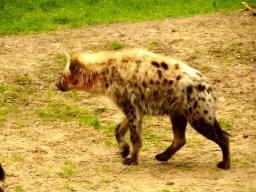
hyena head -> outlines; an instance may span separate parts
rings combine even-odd
[[[71,59],[67,54],[67,63],[56,85],[58,89],[64,92],[72,90],[81,90],[92,93],[97,93],[100,91],[96,88],[96,84],[101,81],[100,80],[98,73],[96,70],[96,66],[92,66],[94,65],[85,61],[85,55],[77,53],[77,54],[72,55]]]

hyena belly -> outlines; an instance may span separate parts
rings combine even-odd
[[[200,133],[209,139],[215,142],[221,147],[223,155],[223,160],[217,164],[219,168],[230,168],[230,159],[229,138],[227,133],[221,129],[215,114],[215,97],[207,79],[197,71],[175,60],[148,52],[143,50],[126,50],[121,52],[102,52],[89,54],[87,53],[79,53],[72,56],[64,70],[61,78],[56,85],[61,91],[66,90],[78,89],[93,93],[105,95],[109,97],[121,108],[125,115],[124,119],[116,128],[115,133],[122,157],[124,158],[123,163],[128,165],[133,164],[138,164],[139,152],[142,145],[142,134],[141,127],[143,115],[147,114],[152,115],[166,115],[170,116],[174,137],[173,142],[168,149],[156,156],[156,159],[160,161],[166,161],[185,144],[185,129],[188,122]],[[126,157],[130,154],[130,147],[123,137],[129,129],[131,133],[130,136],[132,145],[131,158]]]

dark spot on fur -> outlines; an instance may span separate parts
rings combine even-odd
[[[157,84],[159,85],[160,83],[161,82],[157,80],[156,83]]]
[[[202,124],[206,121],[202,118],[199,118],[199,122]]]
[[[166,71],[168,69],[168,65],[164,62],[162,62],[161,65]]]
[[[170,88],[167,92],[169,95],[173,93],[173,90],[171,89]]]
[[[189,111],[185,110],[185,115],[188,116],[188,112]]]
[[[152,84],[155,82],[151,79],[149,83]]]
[[[110,65],[114,64],[115,60],[116,59],[109,59],[107,63],[109,65]]]
[[[196,111],[196,115],[199,115],[199,113],[200,112]]]
[[[129,123],[132,124],[134,121],[134,119],[129,119]]]
[[[157,70],[157,73],[160,80],[162,77],[162,71],[161,70]]]
[[[175,64],[175,68],[176,70],[179,69],[179,64],[177,64],[179,63]]]
[[[198,103],[199,102],[195,101],[193,107],[195,109],[197,107]]]
[[[165,78],[163,82],[163,84],[167,84],[167,79]]]
[[[210,120],[213,118],[209,117],[209,121]]]
[[[141,64],[142,62],[139,60],[135,61],[137,64]]]
[[[191,85],[187,87],[187,94],[190,95],[193,91],[193,87]]]
[[[189,108],[189,112],[191,115],[192,111],[192,108],[190,106]]]
[[[143,93],[141,96],[141,100],[144,100],[145,99],[145,95]]]
[[[191,85],[187,87],[187,99],[189,102],[191,98],[190,94],[191,95],[193,91],[193,87]]]
[[[207,90],[207,91],[209,95],[212,90],[212,88],[210,86]]]
[[[126,59],[122,59],[121,62],[126,63],[130,62]]]
[[[204,114],[207,114],[209,112],[206,110],[204,110]]]
[[[118,101],[119,100],[121,99],[121,95],[119,93],[115,93],[115,95]]]
[[[105,85],[105,88],[108,88],[109,86],[109,84],[107,82]]]
[[[112,70],[112,75],[111,73],[112,77],[114,77],[116,72],[116,69],[113,65]]]
[[[197,86],[198,91],[204,91],[205,90],[205,86],[200,84]]]
[[[174,97],[172,97],[174,98],[170,97],[168,100],[168,103],[171,104],[178,98]]]
[[[109,75],[109,71],[108,67],[105,71],[106,76],[108,73]]]
[[[159,63],[158,63],[154,61],[153,60],[151,64],[158,68],[160,67]]]
[[[179,76],[176,77],[176,80],[180,80],[181,78],[180,74]]]
[[[142,84],[144,88],[147,88],[147,84],[144,80]]]
[[[169,85],[172,85],[173,84],[173,80],[170,80],[169,83]]]
[[[154,91],[153,94],[155,99],[156,99],[158,95],[158,91]]]
[[[201,77],[203,76],[201,74],[197,72],[196,74]]]
[[[95,79],[98,75],[98,73],[96,72],[92,74],[92,78]]]
[[[202,97],[202,101],[205,101],[205,99],[206,98]]]
[[[138,84],[136,83],[134,83],[134,87],[138,87]]]

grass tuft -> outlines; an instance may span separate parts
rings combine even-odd
[[[62,171],[61,173],[60,171],[60,175],[64,177],[74,176],[75,175],[75,171],[73,170],[75,167],[75,165],[69,162],[65,162],[65,166],[63,166],[61,167]]]
[[[120,49],[124,46],[120,43],[118,42],[113,42],[112,44],[111,42],[111,46],[114,50],[118,49]]]
[[[233,124],[226,122],[226,120],[222,118],[220,118],[219,121],[220,124],[223,129],[228,130],[232,130],[233,128]]]

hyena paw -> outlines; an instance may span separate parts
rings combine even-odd
[[[166,153],[161,153],[159,154],[158,154],[154,157],[159,161],[167,161],[171,158],[167,156]]]
[[[130,149],[128,148],[130,148],[128,144],[124,144],[126,145],[122,146],[121,151],[122,158],[124,158],[128,156],[130,151]]]
[[[225,169],[229,169],[230,167],[230,162],[228,162],[222,161],[218,163],[217,166],[219,168]]]
[[[126,158],[123,160],[123,164],[126,165],[138,165],[138,160],[135,160],[131,158]]]

